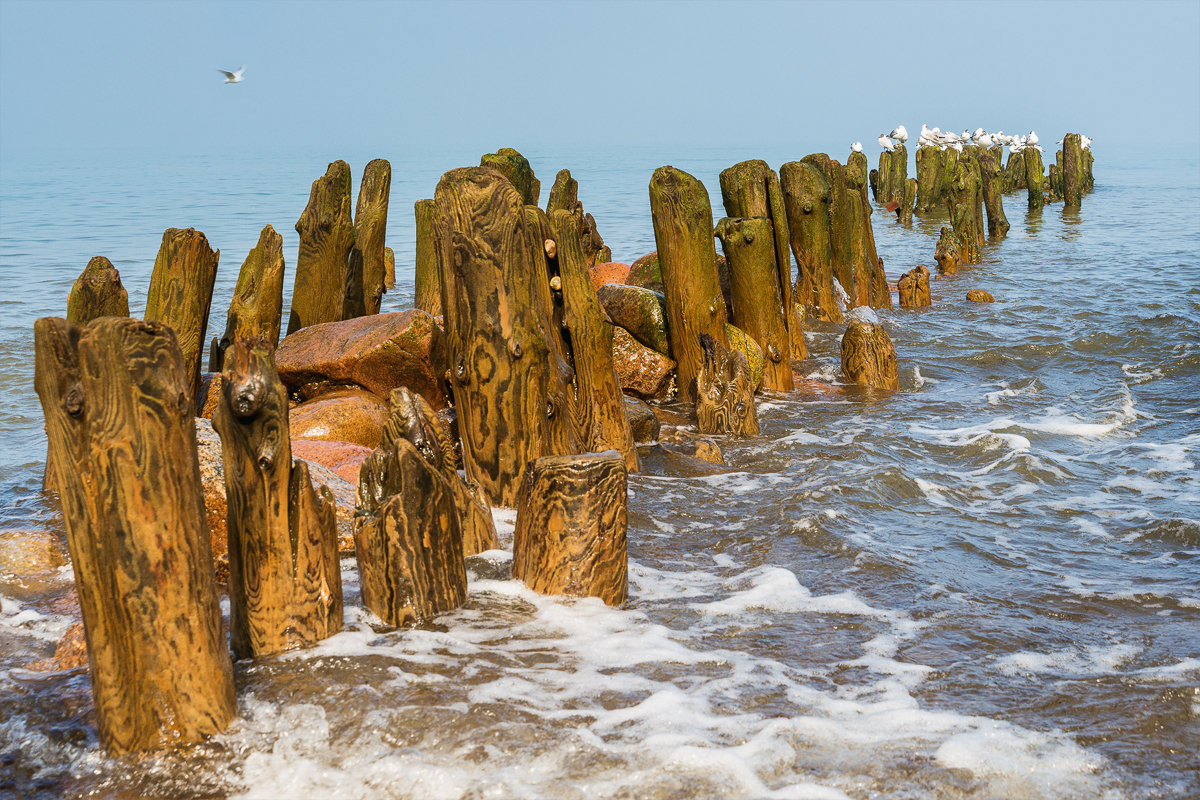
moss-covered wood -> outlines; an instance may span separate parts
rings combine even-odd
[[[432,199],[417,200],[414,205],[415,225],[415,306],[435,316],[442,315],[442,301],[440,285],[440,261],[437,251],[439,240],[435,225],[436,206]]]
[[[439,272],[451,377],[467,476],[479,483],[490,505],[514,506],[524,465],[534,458],[555,454],[553,446],[568,410],[570,371],[557,357],[558,349],[550,337],[559,336],[546,312],[544,267],[537,265],[529,246],[529,232],[524,202],[511,183],[499,173],[489,168],[468,168],[449,171],[440,180],[435,197],[438,215],[442,218]]]
[[[833,276],[840,284],[849,297],[852,305],[859,305],[855,284],[855,247],[858,241],[855,208],[851,206],[851,193],[845,168],[840,163],[823,153],[806,155],[802,161],[816,166],[823,174],[829,187],[829,227],[830,261]]]
[[[918,188],[918,183],[916,178],[908,178],[905,182],[904,192],[901,200],[896,212],[898,221],[903,225],[911,227]]]
[[[282,236],[268,224],[262,229],[258,242],[242,264],[228,314],[224,335],[214,341],[211,349],[209,371],[222,372],[225,353],[237,337],[263,339],[273,347],[278,343],[281,325],[283,283],[285,267]]]
[[[385,290],[394,288],[396,283],[395,262],[395,256],[392,247],[384,247],[384,262],[385,266],[384,279]]]
[[[346,162],[339,160],[329,164],[325,175],[313,182],[308,203],[295,226],[300,242],[287,334],[307,326],[344,319],[349,280],[349,254],[356,240],[351,207],[351,170]]]
[[[875,200],[880,203],[886,205],[902,200],[907,176],[907,150],[904,144],[896,143],[892,151],[881,152],[879,157],[877,183],[878,190],[875,195]]]
[[[841,362],[844,375],[848,381],[867,388],[895,390],[899,388],[896,358],[894,345],[882,325],[855,321],[847,329],[843,336],[841,344]]]
[[[615,371],[612,354],[613,324],[607,320],[587,273],[587,267],[575,215],[569,210],[555,209],[549,215],[556,246],[556,256],[561,284],[565,323],[574,367],[575,401],[572,405],[579,442],[589,452],[615,450],[620,453],[628,470],[636,472],[639,468],[637,450],[626,414],[621,385]]]
[[[976,264],[981,260],[984,232],[982,205],[982,184],[977,156],[978,147],[970,146],[965,148],[953,166],[947,203],[952,225],[960,243],[958,260],[962,264]]]
[[[1011,151],[1005,169],[1005,193],[1015,191],[1022,190],[1027,188],[1024,160],[1024,156],[1021,152],[1013,153]]]
[[[44,411],[87,642],[96,723],[102,745],[115,754],[188,744],[223,730],[236,713],[231,661],[223,634],[198,465],[193,406],[181,352],[172,329],[163,324],[110,316],[96,319],[82,330],[63,319],[47,318],[35,322],[35,386]]]
[[[221,251],[211,249],[204,234],[192,228],[185,229],[171,228],[165,231],[152,273],[144,320],[163,322],[174,329],[183,357],[190,398],[195,398],[200,384],[200,365],[205,342],[213,288]]]
[[[313,487],[305,461],[292,462],[288,420],[288,396],[273,364],[273,345],[268,340],[238,337],[228,351],[221,395],[213,417],[213,427],[221,437],[227,505],[231,639],[235,658],[248,658],[309,646],[341,630],[343,621],[342,593],[334,499],[328,487]]]
[[[930,271],[923,265],[919,265],[900,277],[897,284],[900,308],[916,308],[927,307],[931,305],[930,283]]]
[[[830,189],[824,174],[817,166],[806,162],[788,162],[781,167],[780,174],[792,248],[798,267],[798,274],[794,293],[795,301],[805,307],[811,318],[828,321],[841,321],[842,315],[834,294],[830,249],[829,213]]]
[[[551,215],[556,210],[574,211],[578,202],[578,181],[572,177],[569,169],[562,169],[557,174],[549,195],[546,207],[547,214]]]
[[[121,283],[119,272],[106,257],[98,256],[91,259],[73,285],[68,298],[66,319],[73,324],[82,326],[99,317],[106,316],[129,317],[128,293]]]
[[[391,165],[386,159],[374,159],[366,165],[360,186],[354,217],[355,236],[348,262],[348,282],[351,287],[362,287],[356,292],[348,291],[343,318],[349,319],[354,317],[379,313],[383,295],[386,289],[386,268],[384,251],[391,178]]]
[[[1002,147],[992,147],[981,152],[979,158],[981,188],[986,215],[988,237],[1000,238],[1005,237],[1010,227],[1003,208],[1004,176],[1002,165]]]
[[[791,365],[791,349],[785,304],[781,296],[775,253],[774,234],[770,220],[763,218],[727,218],[717,224],[715,234],[721,241],[731,272],[731,322],[750,336],[761,347],[765,358],[763,388],[772,391],[790,391],[795,387]]]
[[[1061,181],[1062,179],[1062,195],[1065,207],[1071,209],[1077,209],[1081,207],[1082,195],[1086,182],[1085,163],[1081,144],[1082,138],[1080,134],[1074,133],[1067,133],[1063,140]]]
[[[528,160],[514,148],[501,148],[494,153],[486,154],[481,157],[480,166],[496,169],[514,186],[522,198],[525,205],[538,205],[540,193],[540,182],[536,177]]]
[[[942,172],[945,161],[943,152],[935,147],[918,147],[915,158],[916,167],[917,189],[915,208],[916,213],[923,216],[932,213],[942,202]]]
[[[701,182],[687,173],[665,165],[655,171],[648,187],[659,263],[664,285],[668,327],[671,332],[672,357],[677,366],[677,383],[680,400],[690,403],[696,402],[696,379],[704,359],[704,352],[699,343],[700,334],[706,334],[725,347],[727,312],[717,273],[711,208],[707,191]]]
[[[1020,152],[1024,160],[1025,170],[1025,178],[1029,210],[1035,210],[1042,208],[1045,204],[1045,183],[1044,168],[1041,154],[1035,147],[1027,147]]]
[[[610,605],[621,605],[627,598],[627,477],[624,461],[614,452],[572,456],[544,457],[531,462],[526,468],[518,505],[514,535],[512,575],[538,593],[583,597],[597,597]]]
[[[696,415],[698,432],[709,434],[730,434],[741,437],[753,436],[760,432],[754,399],[754,381],[745,356],[740,350],[728,348],[704,334],[699,338],[704,357],[697,379]]]
[[[947,275],[956,274],[959,266],[963,263],[961,252],[961,244],[959,236],[955,233],[954,229],[948,226],[941,226],[939,238],[936,244],[934,257],[940,274]]]

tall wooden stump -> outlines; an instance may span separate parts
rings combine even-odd
[[[249,253],[241,268],[228,315],[224,334],[213,342],[210,354],[210,371],[219,372],[223,369],[225,353],[237,337],[265,339],[273,348],[278,342],[281,325],[282,296],[285,265],[283,253],[283,238],[268,224],[262,230],[257,244]]]
[[[129,317],[128,294],[121,282],[118,270],[102,255],[91,259],[73,285],[67,303],[67,321],[81,326],[101,316]]]
[[[385,289],[391,289],[395,287],[396,280],[395,267],[395,256],[392,247],[384,247],[385,278],[384,281]]]
[[[1062,187],[1062,194],[1066,208],[1077,209],[1081,207],[1082,194],[1086,178],[1084,164],[1083,151],[1081,145],[1082,138],[1080,134],[1074,133],[1067,133],[1063,140]]]
[[[906,184],[908,177],[907,165],[908,161],[906,145],[897,142],[892,153],[891,165],[892,173],[889,183],[889,193],[888,202],[897,202],[903,199]]]
[[[748,437],[760,433],[754,398],[754,382],[745,356],[741,351],[726,347],[705,334],[699,338],[704,357],[697,379],[696,413],[698,432],[709,434],[731,434],[741,437]]]
[[[514,187],[520,195],[525,205],[538,206],[541,183],[536,177],[528,160],[519,152],[512,148],[501,148],[494,153],[486,154],[481,157],[480,166],[494,169],[501,173]]]
[[[829,210],[830,188],[823,172],[815,165],[805,162],[789,162],[781,166],[780,175],[788,221],[791,244],[798,266],[798,275],[795,293],[797,302],[806,307],[813,318],[828,321],[841,321],[842,315],[834,294],[831,262]]]
[[[986,213],[988,237],[1001,238],[1005,236],[1010,228],[1003,207],[1004,176],[1001,159],[1002,155],[1002,148],[994,147],[981,152],[979,160],[982,195]]]
[[[235,658],[256,657],[311,645],[341,630],[343,623],[343,604],[334,498],[328,487],[313,488],[306,461],[292,463],[288,419],[288,397],[273,364],[274,346],[267,340],[237,337],[227,355],[223,387],[212,422],[221,439],[227,502],[230,573],[231,637]]]
[[[436,193],[437,213],[446,223],[440,227],[440,277],[451,378],[467,476],[479,483],[490,505],[514,507],[524,465],[534,458],[553,453],[562,428],[569,427],[570,368],[557,356],[556,332],[546,310],[550,290],[530,251],[525,203],[509,181],[489,168],[466,168],[449,171],[441,178]]]
[[[1006,193],[1027,188],[1024,160],[1024,156],[1022,152],[1013,153],[1011,151],[1005,169],[1005,189]]]
[[[901,276],[897,284],[899,296],[899,307],[904,308],[917,308],[931,306],[930,281],[930,270],[922,264],[918,266]]]
[[[792,391],[794,387],[786,309],[780,290],[775,254],[774,234],[770,220],[763,218],[724,218],[717,224],[715,234],[721,241],[730,268],[731,284],[731,322],[746,333],[763,349],[764,361],[763,387],[770,391]]]
[[[351,170],[346,162],[339,160],[330,164],[324,176],[313,182],[309,202],[295,226],[300,238],[290,316],[287,331],[288,335],[308,325],[343,320],[350,280],[349,255],[356,238],[351,212]]]
[[[80,329],[62,319],[46,318],[35,322],[35,385],[44,411],[88,645],[90,675],[101,743],[115,754],[194,742],[224,729],[236,712],[231,662],[223,636],[198,466],[192,402],[180,349],[172,329],[163,324],[105,316]]]
[[[671,334],[671,355],[677,366],[678,397],[683,402],[696,403],[696,380],[705,354],[699,344],[699,335],[707,334],[724,347],[728,345],[725,329],[727,312],[717,273],[711,208],[707,191],[701,182],[687,173],[666,165],[655,170],[648,187],[658,256],[665,292],[667,324]]]
[[[440,316],[442,312],[442,302],[440,284],[440,258],[437,252],[439,236],[435,226],[436,205],[431,198],[415,201],[414,208],[416,233],[415,278],[415,301],[416,307],[434,316]]]
[[[1021,153],[1024,161],[1028,203],[1028,209],[1033,210],[1041,209],[1045,205],[1044,184],[1044,169],[1041,154],[1038,150],[1032,147],[1026,147]]]
[[[569,210],[558,209],[551,212],[550,219],[556,245],[556,257],[561,283],[565,322],[573,358],[576,401],[573,405],[576,427],[581,444],[590,452],[600,452],[612,449],[622,454],[627,470],[636,472],[639,468],[637,449],[626,414],[621,384],[616,374],[612,354],[613,324],[608,321],[589,278],[576,216]]]
[[[867,388],[895,390],[899,388],[895,350],[894,345],[882,325],[863,322],[853,322],[844,333],[841,344],[841,360],[843,372],[848,381]]]
[[[391,165],[386,159],[374,159],[365,166],[356,206],[353,226],[355,235],[348,262],[348,287],[359,287],[357,292],[347,291],[346,304],[343,314],[344,319],[379,313],[385,288],[385,261],[384,250],[391,177]]]
[[[935,147],[918,147],[915,159],[916,165],[917,191],[915,209],[917,213],[923,216],[928,214],[936,208],[942,200],[941,191],[941,173],[944,162],[942,151]]]
[[[859,305],[859,296],[855,284],[855,267],[856,217],[851,206],[851,190],[844,167],[824,153],[806,155],[802,161],[817,167],[823,174],[829,187],[830,198],[828,219],[829,224],[830,262],[833,275],[850,299],[851,305]]]
[[[911,226],[918,189],[918,183],[916,178],[908,178],[905,183],[904,192],[897,211],[897,218],[900,223],[906,226]]]
[[[1093,169],[1094,159],[1090,148],[1082,149],[1082,156],[1084,177],[1083,186],[1083,191],[1092,191],[1094,188],[1094,174]]]
[[[954,231],[960,240],[959,256],[961,264],[972,264],[979,263],[984,240],[983,231],[982,196],[980,169],[973,151],[979,148],[965,148],[953,169],[947,202]]]
[[[183,355],[185,374],[191,398],[195,398],[200,383],[200,363],[206,335],[212,294],[220,253],[211,249],[203,233],[192,228],[184,229],[170,228],[165,231],[152,273],[144,320],[162,322],[173,328]]]
[[[606,453],[541,458],[529,463],[525,471],[518,504],[514,538],[512,574],[537,593],[598,598],[610,605],[620,605],[627,599],[627,476],[624,462],[617,453]]]

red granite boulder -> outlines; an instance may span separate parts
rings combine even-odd
[[[598,291],[601,286],[611,283],[620,284],[625,284],[630,272],[630,265],[617,262],[608,262],[595,265],[588,269],[588,275],[594,290]]]
[[[387,402],[367,390],[355,388],[343,388],[331,391],[292,407],[289,413],[289,426],[292,439],[305,439],[347,442],[373,449],[379,445],[383,429],[388,419],[389,409]]]
[[[645,400],[663,401],[671,399],[675,393],[676,364],[673,360],[640,343],[630,334],[622,328],[614,326],[613,351],[614,366],[623,390]]]
[[[357,486],[361,465],[373,449],[346,441],[336,441],[309,439],[291,439],[291,449],[293,458],[305,460],[311,464],[318,464],[330,470],[352,485]]]

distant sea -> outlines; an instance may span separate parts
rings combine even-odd
[[[682,474],[647,450],[646,471],[629,479],[630,600],[623,609],[537,596],[510,579],[506,553],[471,559],[470,605],[418,629],[385,630],[359,606],[354,559],[344,560],[348,629],[312,650],[237,665],[240,719],[206,745],[140,759],[107,759],[96,743],[86,674],[35,674],[27,664],[47,656],[72,620],[13,575],[0,575],[0,790],[20,797],[631,798],[1192,798],[1200,796],[1200,164],[1197,151],[1121,151],[1095,143],[1095,191],[1071,214],[1058,205],[1027,214],[1024,191],[1005,196],[1009,237],[987,243],[982,263],[933,282],[933,308],[879,312],[897,347],[901,389],[870,395],[839,385],[839,326],[813,324],[801,373],[836,390],[759,397],[760,438],[719,441],[729,467],[718,474]],[[0,529],[63,529],[53,507],[39,492],[45,449],[41,409],[33,389],[33,321],[64,312],[70,286],[91,257],[104,254],[119,269],[135,315],[141,313],[160,236],[167,227],[197,227],[221,253],[209,332],[222,329],[240,264],[268,222],[285,236],[289,296],[298,242],[293,227],[329,160],[345,158],[358,178],[369,158],[388,157],[394,167],[387,243],[395,249],[399,284],[384,300],[384,312],[412,306],[415,200],[431,197],[441,172],[478,162],[478,153],[346,152],[169,157],[130,152],[6,154],[0,177]],[[760,156],[776,168],[810,150],[526,151],[547,195],[558,169],[569,168],[615,259],[628,262],[655,248],[646,187],[654,168],[668,162],[703,179],[721,218],[718,171],[740,160]],[[878,206],[871,218],[889,279],[931,259],[944,214],[901,227]],[[966,302],[972,287],[990,291],[994,305]],[[510,545],[512,513],[495,512]]]

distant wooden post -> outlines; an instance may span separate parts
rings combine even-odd
[[[390,247],[384,247],[384,262],[385,266],[384,277],[384,288],[389,290],[394,288],[396,283],[395,262],[394,250]]]
[[[194,742],[224,729],[236,712],[231,662],[223,636],[199,474],[192,394],[186,379],[182,354],[171,327],[120,317],[102,317],[81,329],[61,319],[47,318],[35,322],[35,386],[41,400],[63,508],[77,590],[86,631],[94,702],[101,743],[115,754]]]
[[[619,605],[627,599],[627,475],[623,459],[616,452],[540,458],[527,465],[517,507],[512,566],[513,576],[538,593],[581,597],[596,596],[609,605]]]
[[[439,276],[438,235],[435,228],[435,204],[431,198],[415,201],[414,208],[416,231],[415,281],[416,307],[435,316],[442,315],[442,301]]]
[[[650,202],[658,256],[665,290],[667,321],[671,334],[671,356],[677,365],[678,398],[690,404],[696,401],[696,379],[704,359],[704,352],[698,343],[700,334],[707,334],[724,347],[728,345],[725,330],[727,313],[717,274],[712,215],[708,193],[701,182],[687,173],[665,165],[655,171],[649,185]]]
[[[988,237],[999,238],[1006,236],[1010,226],[1003,209],[1003,189],[1004,177],[1001,162],[1001,148],[994,147],[982,151],[979,160],[983,202],[986,210]]]
[[[81,326],[99,317],[106,316],[129,317],[128,294],[121,282],[118,270],[102,255],[91,259],[72,287],[67,304],[67,320],[73,324]]]
[[[183,355],[185,374],[191,397],[195,398],[199,388],[201,358],[205,342],[212,294],[220,253],[211,249],[204,234],[192,228],[184,229],[170,228],[165,231],[152,273],[144,320],[162,322],[173,328]]]
[[[848,381],[869,388],[894,390],[899,388],[895,350],[894,345],[882,325],[855,321],[847,329],[843,336],[841,344],[841,360],[843,372]]]
[[[546,214],[552,217],[555,210],[575,211],[578,200],[578,181],[572,177],[569,169],[562,169],[557,174],[549,195],[546,207]]]
[[[941,183],[941,174],[945,161],[943,152],[936,147],[925,146],[917,149],[915,158],[917,186],[917,191],[915,207],[916,213],[923,216],[933,211],[942,200]]]
[[[311,645],[341,630],[343,622],[343,604],[334,498],[324,485],[314,490],[306,461],[292,462],[288,421],[288,397],[273,364],[273,345],[266,340],[237,338],[227,355],[222,392],[213,416],[213,426],[221,438],[226,492],[229,548],[232,643],[236,658],[260,656]]]
[[[349,284],[362,287],[359,293],[347,293],[343,319],[379,313],[383,295],[386,290],[384,244],[386,232],[391,176],[391,165],[386,159],[374,159],[367,164],[364,170],[356,206],[353,224],[355,235],[348,262]]]
[[[891,164],[892,174],[889,180],[887,202],[902,201],[908,177],[907,166],[907,152],[906,145],[902,143],[896,143],[892,153]]]
[[[1026,177],[1023,152],[1012,153],[1010,150],[1010,155],[1005,167],[1005,189],[1006,193],[1027,188]]]
[[[286,333],[290,334],[308,325],[343,320],[349,281],[349,255],[356,238],[351,212],[351,170],[346,162],[339,160],[330,164],[324,176],[313,182],[308,204],[295,226],[300,239],[290,317]]]
[[[1041,154],[1035,147],[1027,147],[1022,150],[1021,155],[1024,160],[1024,170],[1028,201],[1028,209],[1033,210],[1041,209],[1045,205],[1044,186],[1045,179],[1044,174],[1044,168]]]
[[[788,219],[792,250],[797,261],[799,274],[795,294],[798,302],[805,307],[813,318],[828,321],[841,321],[842,315],[833,291],[829,223],[830,188],[822,170],[809,162],[788,162],[781,167],[780,176]]]
[[[285,267],[283,252],[283,238],[268,224],[262,230],[257,244],[249,253],[241,268],[228,315],[224,335],[214,340],[210,355],[210,371],[216,373],[223,369],[225,353],[237,337],[265,339],[273,348],[278,342],[281,325],[283,283]]]
[[[743,437],[759,434],[759,427],[754,400],[754,385],[745,356],[739,351],[726,348],[706,335],[701,335],[699,342],[705,354],[697,380],[697,398],[696,402],[697,428],[701,434],[730,434]]]
[[[952,171],[950,189],[947,199],[949,213],[954,230],[960,241],[960,264],[979,264],[984,241],[980,168],[975,156],[976,147],[965,148]]]
[[[916,178],[908,178],[905,183],[905,188],[897,213],[898,220],[902,225],[911,226],[912,222],[918,187]]]
[[[931,302],[929,281],[931,272],[923,265],[919,265],[901,276],[897,285],[899,296],[899,304],[901,308],[917,308],[930,306]]]
[[[1081,135],[1076,133],[1067,133],[1063,140],[1062,193],[1066,208],[1077,209],[1081,207],[1082,194],[1086,180],[1085,165],[1081,143],[1082,139]]]

